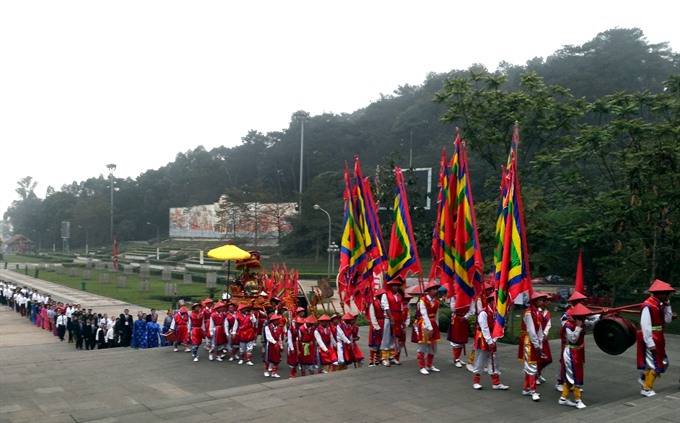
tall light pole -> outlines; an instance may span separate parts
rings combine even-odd
[[[327,248],[328,254],[328,278],[330,281],[331,267],[331,218],[329,213],[318,205],[319,204],[315,204],[313,207],[315,210],[319,210],[323,212],[327,215],[328,219],[328,244]]]
[[[146,224],[155,227],[157,234],[157,253],[156,251],[157,260],[159,260],[159,256],[160,240],[159,229],[158,225],[152,223],[147,221]]]
[[[114,225],[114,194],[113,175],[113,171],[115,171],[117,166],[114,164],[107,164],[106,166],[109,171],[110,193],[110,241],[113,241],[114,233],[114,229],[113,231]]]
[[[85,254],[88,255],[89,253],[89,241],[88,243],[89,237],[89,232],[88,228],[84,228],[83,226],[79,225],[78,228],[83,229],[85,229]]]
[[[302,203],[303,177],[303,163],[304,141],[304,124],[309,118],[309,113],[302,110],[293,113],[293,118],[301,123],[301,132],[300,155],[300,159],[299,192],[298,213],[302,214]]]
[[[339,246],[334,242],[333,241],[329,247],[329,251],[331,254],[331,273],[335,273],[335,254],[337,254],[340,250]]]

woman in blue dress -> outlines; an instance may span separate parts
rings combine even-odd
[[[147,323],[146,327],[147,329],[147,341],[146,348],[155,348],[159,347],[160,327],[157,322],[157,316],[147,315],[146,319]]]
[[[138,314],[138,319],[134,322],[132,338],[132,348],[147,348],[147,323],[145,318],[145,314],[140,311]]]

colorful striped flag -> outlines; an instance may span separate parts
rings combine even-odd
[[[455,195],[457,208],[455,222],[455,265],[454,288],[456,299],[455,305],[456,309],[468,306],[482,289],[483,264],[477,231],[476,220],[470,182],[465,143],[458,135],[455,142],[454,160],[453,158],[456,181],[455,186]]]
[[[362,176],[361,168],[358,156],[356,156],[355,161],[354,174],[356,194],[356,206],[358,222],[364,241],[368,258],[367,271],[370,275],[371,280],[374,272],[382,272],[386,270],[387,265],[383,240],[376,206],[368,179]]]
[[[529,264],[520,188],[517,171],[516,162],[517,150],[520,138],[518,125],[516,123],[513,134],[507,166],[503,171],[503,177],[501,185],[501,198],[496,228],[496,247],[494,256],[495,268],[494,282],[497,288],[496,313],[496,322],[492,336],[498,338],[503,336],[509,308],[516,298],[527,290],[531,294],[531,288]]]
[[[388,282],[400,276],[405,281],[408,274],[418,274],[422,272],[413,233],[410,217],[407,196],[402,172],[400,168],[395,168],[396,190],[393,213],[393,224],[392,228],[388,254],[388,268],[386,278]]]
[[[361,284],[367,263],[367,258],[366,249],[361,231],[357,222],[357,217],[355,207],[355,202],[352,194],[353,190],[349,175],[349,171],[346,163],[345,168],[345,191],[344,195],[345,203],[344,209],[343,232],[341,240],[340,257],[340,266],[338,276],[338,289],[341,299],[344,303],[349,305],[350,297],[354,296],[357,286]]]
[[[443,148],[440,160],[440,170],[438,183],[439,189],[437,204],[437,215],[432,237],[432,266],[430,271],[429,280],[434,280],[439,279],[442,286],[446,287],[449,296],[453,296],[453,273],[452,236],[451,231],[446,231],[447,227],[453,228],[452,219],[451,194],[449,189],[450,169],[447,163],[446,152]]]

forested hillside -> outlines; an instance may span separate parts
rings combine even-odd
[[[443,74],[429,74],[420,86],[403,85],[364,108],[350,113],[311,116],[305,124],[305,150],[302,204],[304,219],[294,221],[294,232],[283,241],[283,253],[300,255],[326,253],[327,217],[311,208],[315,203],[332,213],[334,238],[340,238],[344,163],[360,155],[365,176],[373,175],[376,166],[433,167],[436,173],[442,147],[450,147],[457,126],[469,144],[470,167],[484,257],[490,262],[501,163],[506,156],[513,122],[519,121],[522,136],[520,165],[533,274],[573,274],[578,247],[583,249],[590,281],[636,285],[655,277],[676,278],[680,269],[680,239],[673,224],[677,221],[680,190],[680,57],[665,44],[649,44],[640,29],[612,29],[599,34],[583,46],[566,46],[546,58],[532,58],[523,65],[500,64],[495,71],[477,65]],[[131,179],[116,179],[115,229],[119,241],[155,237],[155,232],[145,222],[157,222],[166,235],[168,207],[214,203],[224,192],[236,201],[298,201],[300,124],[292,115],[289,127],[280,132],[260,133],[256,128],[245,134],[239,147],[205,150],[199,140],[187,140],[194,148],[177,154],[174,162]],[[89,229],[89,244],[109,243],[109,181],[104,175],[52,190],[45,199],[36,198],[31,176],[19,180],[18,199],[5,213],[16,233],[33,234],[57,230],[62,219]],[[434,213],[420,210],[413,215],[422,254],[427,255]],[[390,189],[378,186],[384,204],[389,204]],[[389,213],[383,212],[382,223],[389,227]],[[72,246],[77,247],[85,240],[73,237]],[[410,205],[422,203],[422,199],[414,198]]]

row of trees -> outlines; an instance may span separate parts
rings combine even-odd
[[[484,254],[490,260],[493,247],[493,224],[497,206],[499,167],[504,162],[514,121],[521,122],[520,166],[527,217],[529,244],[534,274],[572,274],[578,248],[584,248],[591,281],[640,283],[656,276],[669,278],[677,274],[678,240],[672,225],[677,216],[678,174],[678,78],[680,59],[666,43],[649,44],[640,29],[615,29],[603,32],[582,46],[566,46],[548,58],[533,58],[522,66],[503,63],[493,73],[479,65],[443,74],[429,74],[420,86],[405,85],[354,113],[312,115],[305,124],[305,158],[303,175],[299,175],[300,123],[292,117],[288,128],[279,132],[250,131],[237,147],[198,148],[178,154],[174,162],[133,179],[113,178],[116,187],[114,216],[116,236],[121,240],[155,238],[155,229],[145,223],[157,224],[166,234],[169,207],[216,203],[222,194],[241,202],[298,201],[299,177],[303,177],[302,218],[293,219],[294,232],[281,241],[285,253],[299,255],[325,253],[328,226],[326,215],[311,208],[314,203],[331,212],[334,238],[340,238],[344,160],[351,162],[355,154],[360,156],[367,176],[380,166],[380,178],[375,187],[379,203],[391,204],[390,167],[436,167],[442,146],[450,146],[457,125],[468,142],[473,185]],[[74,246],[83,245],[85,228],[89,231],[90,244],[109,243],[109,178],[103,175],[49,191],[45,200],[34,195],[35,181],[28,177],[19,182],[19,198],[5,214],[16,231],[30,235],[58,230],[61,220],[72,221]],[[427,255],[434,213],[418,208],[413,217],[422,254]],[[380,215],[387,235],[391,217],[385,210]],[[425,203],[414,191],[411,206]]]

